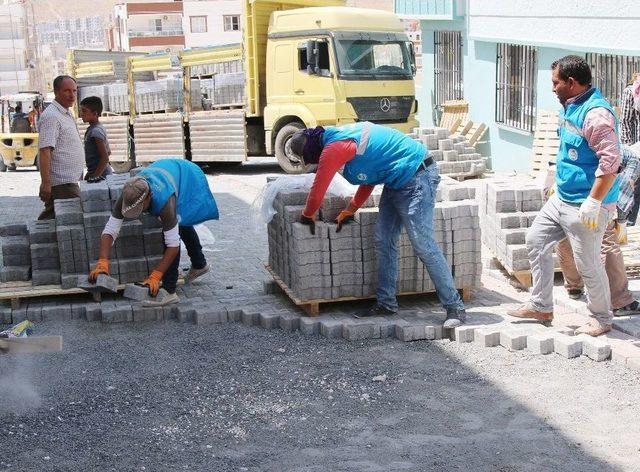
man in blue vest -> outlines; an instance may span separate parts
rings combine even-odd
[[[344,223],[353,217],[358,208],[366,201],[377,184],[384,184],[375,233],[378,269],[377,303],[368,311],[360,316],[390,315],[397,312],[396,288],[398,272],[397,243],[401,228],[405,227],[415,252],[425,265],[436,288],[437,295],[448,313],[443,327],[453,328],[462,324],[466,315],[463,303],[454,283],[450,268],[434,237],[433,217],[436,191],[440,178],[437,164],[427,155],[427,151],[423,145],[396,130],[367,122],[362,122],[345,126],[300,130],[291,139],[291,150],[307,164],[318,164],[317,173],[300,222],[309,225],[313,234],[316,215],[331,181],[340,168],[344,166],[343,175],[348,182],[360,186],[347,208],[341,212],[336,221],[338,232]]]
[[[589,64],[580,56],[565,56],[552,64],[553,90],[563,106],[558,131],[560,142],[557,158],[556,184],[557,192],[551,196],[537,216],[527,234],[526,240],[533,279],[530,302],[517,309],[507,313],[512,316],[547,321],[553,320],[553,299],[554,265],[552,257],[553,247],[566,236],[571,245],[577,268],[584,282],[591,316],[586,324],[578,328],[576,332],[596,336],[611,331],[612,318],[610,290],[606,272],[600,258],[600,250],[607,225],[615,216],[619,190],[617,176],[620,166],[620,150],[615,113],[599,91],[591,86],[591,72]]]
[[[161,285],[169,293],[164,298],[145,302],[147,306],[160,306],[177,303],[179,299],[175,292],[177,283],[180,258],[180,239],[184,242],[191,261],[191,267],[185,281],[190,282],[209,271],[198,236],[193,226],[211,219],[218,219],[218,209],[203,172],[196,164],[180,159],[162,159],[155,162],[125,183],[123,190],[102,233],[99,259],[96,266],[89,276],[90,281],[94,282],[100,273],[109,274],[109,256],[113,243],[117,238],[124,220],[131,220],[139,218],[144,209],[161,220],[164,237],[165,250],[161,260],[142,285],[148,286],[150,294],[155,297]]]

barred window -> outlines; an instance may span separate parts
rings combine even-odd
[[[462,33],[459,31],[434,31],[434,79],[435,101],[436,108],[442,106],[445,101],[450,100],[463,99],[463,65],[462,42]]]
[[[586,53],[586,60],[591,68],[594,86],[600,89],[604,97],[614,106],[621,106],[622,93],[624,89],[630,81],[634,72],[640,72],[640,57],[636,56],[606,55],[608,54]]]
[[[495,121],[504,125],[530,132],[534,131],[536,108],[536,99],[537,51],[535,47],[529,46],[505,44],[498,44],[497,50],[496,73],[496,104]]]

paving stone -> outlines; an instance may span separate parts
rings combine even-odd
[[[99,274],[94,285],[88,281],[88,275],[82,275],[78,276],[77,286],[82,289],[91,292],[106,292],[117,293],[118,282],[116,279],[105,274]]]
[[[11,324],[12,322],[12,309],[9,307],[0,307],[0,324]]]
[[[15,324],[19,323],[26,320],[27,318],[27,307],[25,306],[21,306],[20,308],[12,310],[12,323]]]
[[[260,313],[259,318],[259,323],[262,328],[269,330],[279,328],[280,314],[276,313],[266,312],[264,313]]]
[[[535,334],[527,336],[527,349],[531,351],[536,354],[544,355],[549,354],[554,352],[554,334]]]
[[[164,318],[163,307],[148,307],[140,305],[132,305],[133,321],[136,322],[163,321]]]
[[[580,356],[582,353],[582,343],[581,339],[575,336],[570,336],[563,334],[557,333],[554,338],[554,349],[556,353],[564,357],[569,358],[574,358]]]
[[[207,325],[225,323],[231,321],[229,318],[229,313],[224,305],[216,304],[211,305],[209,304],[198,306],[195,307],[195,322],[199,325]]]
[[[281,313],[279,319],[279,326],[283,331],[290,332],[298,330],[300,327],[300,320],[301,316],[293,313]]]
[[[178,312],[177,320],[181,323],[194,323],[196,320],[196,309],[193,305],[186,303],[181,303]]]
[[[149,288],[148,286],[143,286],[133,283],[125,285],[125,289],[122,295],[126,298],[137,301],[141,301],[156,300],[161,299],[168,295],[168,293],[165,289],[161,288],[158,292],[158,294],[154,297],[150,295]]]
[[[329,318],[330,319],[324,319],[320,321],[320,326],[319,331],[322,336],[329,338],[338,338],[342,336],[342,328],[343,322],[338,320]]]
[[[42,307],[42,316],[44,321],[67,321],[73,319],[73,314],[72,307],[70,303],[53,303],[55,304],[46,305]]]
[[[640,345],[637,346],[629,342],[623,343],[617,343],[612,346],[612,351],[611,358],[612,362],[625,365],[628,364],[631,359],[640,359]]]
[[[88,303],[85,307],[85,316],[87,321],[101,321],[102,317],[102,311],[101,304],[97,303]]]
[[[36,322],[42,321],[42,305],[34,302],[28,304],[27,311],[27,318],[29,321]]]
[[[520,331],[506,330],[500,330],[500,345],[504,347],[509,350],[515,351],[524,349],[527,345],[527,336]]]
[[[27,235],[28,233],[28,229],[26,224],[18,223],[13,223],[11,224],[4,224],[0,226],[0,237]]]
[[[34,286],[51,285],[59,285],[61,280],[59,270],[32,270],[32,283]]]
[[[245,310],[243,309],[240,319],[241,323],[247,326],[255,326],[260,324],[260,312],[249,309]]]
[[[636,358],[629,358],[627,362],[627,367],[635,371],[640,372],[640,358],[634,357]]]
[[[611,357],[611,345],[603,340],[584,334],[576,336],[582,343],[582,354],[597,362],[601,362],[607,360]]]
[[[10,266],[8,267],[2,267],[0,270],[0,281],[4,282],[19,281],[28,281],[31,277],[31,266]]]
[[[312,317],[306,317],[304,316],[299,319],[299,328],[302,333],[306,335],[316,335],[320,333],[320,319]]]
[[[133,313],[131,305],[102,305],[102,312],[101,321],[105,323],[128,322],[133,321]]]
[[[459,326],[450,331],[451,339],[459,343],[466,343],[474,341],[474,333],[476,328],[472,326]]]
[[[369,322],[345,322],[342,327],[342,337],[347,340],[351,341],[369,339],[375,339],[380,338],[380,324]]]

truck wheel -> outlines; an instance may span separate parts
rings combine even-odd
[[[0,172],[5,172],[7,169],[7,167],[3,160],[1,156],[0,157]]]
[[[34,164],[35,166],[37,171],[41,170],[40,169],[39,159],[39,155],[37,155],[35,159]]]
[[[305,166],[299,158],[291,152],[290,145],[290,137],[296,132],[304,128],[303,123],[294,122],[286,125],[279,130],[275,140],[275,154],[281,168],[288,174],[299,174],[308,172],[311,166]]]
[[[133,165],[132,161],[125,161],[123,162],[111,162],[110,164],[116,174],[125,173],[129,172],[133,166]]]

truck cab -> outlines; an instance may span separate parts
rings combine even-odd
[[[304,127],[348,124],[359,121],[369,121],[393,127],[407,133],[417,125],[414,81],[415,61],[412,46],[397,15],[384,11],[336,6],[310,7],[271,12],[267,36],[264,84],[266,94],[262,97],[266,152],[275,153],[281,166],[289,172],[304,171],[297,157],[289,152],[287,142],[295,131]]]

